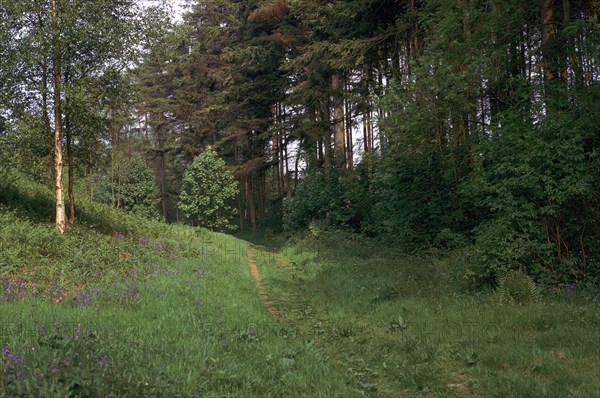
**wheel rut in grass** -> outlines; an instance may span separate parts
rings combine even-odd
[[[278,316],[279,312],[277,308],[273,303],[268,297],[265,290],[264,286],[262,283],[262,279],[255,262],[254,257],[254,249],[248,249],[247,253],[248,261],[251,273],[255,281],[256,286],[258,291],[259,297],[261,301],[267,310],[274,318]]]

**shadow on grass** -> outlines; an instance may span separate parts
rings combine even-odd
[[[0,203],[17,212],[18,216],[25,218],[35,223],[48,223],[53,221],[54,213],[54,200],[46,194],[37,190],[33,192],[26,193],[13,185],[7,186],[0,186]]]
[[[256,247],[269,251],[278,252],[285,246],[289,238],[290,237],[282,233],[275,234],[271,232],[269,228],[258,228],[255,232],[247,231],[240,232],[240,231],[233,233],[232,235],[237,238],[245,241]]]
[[[35,224],[52,224],[55,220],[55,200],[51,191],[42,185],[25,181],[20,181],[13,184],[0,184],[0,205],[4,206],[10,211],[15,212],[18,218],[25,219]],[[99,204],[93,204],[83,201],[76,203],[75,216],[76,224],[96,231],[102,234],[111,234],[115,232],[138,235],[150,232],[150,224],[130,215],[114,211],[109,207]],[[65,206],[68,212],[69,203],[66,199]]]

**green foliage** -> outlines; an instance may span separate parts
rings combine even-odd
[[[515,299],[527,301],[529,305],[506,305],[498,302],[498,293],[490,290],[467,295],[459,275],[467,259],[464,250],[432,256],[425,252],[409,255],[376,239],[370,239],[347,233],[324,231],[316,238],[308,235],[303,239],[288,243],[281,251],[262,253],[256,257],[269,296],[285,316],[283,322],[302,338],[312,341],[346,370],[353,387],[365,395],[426,397],[505,396],[593,396],[600,386],[594,365],[600,359],[598,351],[589,349],[589,344],[595,347],[599,328],[598,305],[592,301],[597,290],[579,294],[578,288],[549,294],[537,289],[529,276],[521,272],[512,285]]]
[[[238,185],[233,175],[226,167],[225,163],[212,148],[208,147],[203,153],[195,158],[186,171],[183,178],[179,206],[186,216],[196,224],[212,230],[227,230],[236,229],[232,221],[237,209],[232,204],[238,193]]]
[[[125,161],[120,168],[123,173],[121,180],[121,207],[131,213],[155,220],[159,217],[156,181],[155,175],[140,156],[133,156]]]
[[[436,243],[442,246],[452,246],[466,239],[461,234],[468,234],[473,221],[470,217],[468,203],[465,198],[459,195],[451,151],[434,151],[424,156],[410,156],[390,153],[376,164],[372,183],[373,200],[369,229],[376,234],[382,234],[395,237],[405,247],[412,250]]]
[[[497,290],[499,298],[499,302],[502,304],[528,304],[537,302],[540,298],[540,291],[537,285],[530,276],[526,274],[523,270],[519,269],[520,270],[512,270],[498,277],[498,286]]]
[[[112,204],[132,214],[138,215],[150,219],[159,219],[158,202],[159,202],[155,175],[140,155],[135,154],[115,162],[115,168],[114,175],[104,175],[99,177],[97,183],[98,187],[94,193],[95,199],[102,203],[108,204]]]
[[[345,173],[335,169],[327,170],[317,170],[311,171],[298,187],[293,198],[285,198],[284,203],[284,228],[289,231],[299,230],[308,226],[311,221],[316,220],[328,227],[360,231],[362,218],[366,215],[368,206],[367,183],[367,179],[359,174]]]
[[[598,215],[590,204],[599,197],[595,185],[593,157],[586,153],[586,147],[600,118],[598,113],[588,111],[587,102],[593,98],[582,97],[559,112],[552,112],[536,127],[528,127],[524,120],[529,117],[523,103],[503,113],[502,126],[491,138],[480,145],[482,157],[470,183],[465,189],[471,194],[482,199],[476,203],[484,213],[491,215],[477,227],[478,245],[482,252],[482,264],[488,268],[480,273],[483,278],[492,278],[509,270],[522,267],[539,280],[548,283],[564,282],[586,278],[595,279],[591,266],[597,249],[590,238],[598,235],[594,227],[590,230],[588,226],[597,223]]]
[[[50,163],[49,149],[46,140],[43,139],[45,133],[43,124],[41,119],[34,115],[25,115],[21,120],[14,124],[7,125],[4,133],[0,133],[0,156],[3,160],[1,168],[11,173],[18,172],[25,175],[29,178],[41,182],[50,183],[51,175],[49,171]]]

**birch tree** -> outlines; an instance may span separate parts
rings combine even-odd
[[[65,128],[79,122],[67,116],[65,102],[71,88],[98,80],[108,73],[120,73],[131,64],[139,47],[136,28],[141,15],[134,0],[98,0],[93,2],[77,0],[34,0],[26,2],[11,0],[5,0],[0,3],[0,14],[5,17],[4,41],[12,68],[2,66],[2,71],[10,76],[9,87],[18,93],[7,105],[15,119],[25,113],[39,115],[44,121],[51,162],[51,169],[55,199],[55,220],[57,232],[62,235],[66,233],[69,222],[73,223],[74,211],[74,196],[72,192],[73,166],[72,154],[69,150],[70,207],[71,220],[67,217],[65,205],[65,191],[63,183],[63,149]],[[96,104],[108,96],[111,86],[104,90],[96,90]],[[70,133],[67,138],[68,146],[74,141]]]

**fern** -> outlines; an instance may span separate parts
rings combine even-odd
[[[527,304],[539,301],[540,296],[540,292],[539,288],[532,278],[520,269],[518,270],[512,270],[503,275],[498,278],[498,291],[500,304]]]

